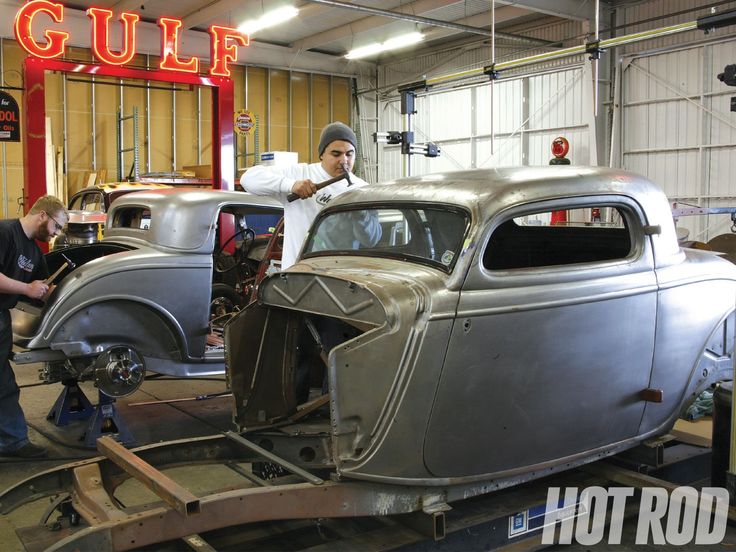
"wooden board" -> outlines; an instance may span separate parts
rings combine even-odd
[[[680,419],[676,422],[671,434],[680,441],[685,443],[703,447],[711,447],[712,443],[712,418],[706,417],[692,422]]]

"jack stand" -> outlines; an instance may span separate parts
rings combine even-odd
[[[66,425],[72,421],[81,420],[88,418],[93,414],[94,408],[81,389],[76,380],[63,380],[64,388],[55,402],[54,405],[47,415],[47,420],[53,420],[56,426],[62,426]]]
[[[96,442],[99,437],[106,435],[110,436],[120,443],[126,446],[135,443],[132,435],[119,415],[115,407],[115,398],[110,397],[99,391],[99,402],[96,408],[93,416],[90,420],[83,438],[85,447],[96,448]]]

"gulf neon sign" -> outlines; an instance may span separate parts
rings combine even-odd
[[[63,57],[70,34],[62,30],[44,29],[45,44],[37,42],[32,35],[33,24],[43,24],[40,20],[49,18],[56,23],[64,23],[64,5],[46,0],[32,0],[20,8],[15,16],[14,33],[19,45],[31,56],[47,59]],[[110,28],[113,12],[105,8],[91,7],[85,12],[91,21],[91,49],[96,59],[105,64],[114,65],[125,65],[131,61],[136,51],[136,28],[141,16],[132,12],[122,12],[119,17],[122,28],[120,49],[112,50],[110,43]],[[247,46],[250,42],[248,36],[233,28],[213,25],[209,28],[210,40],[210,76],[230,77],[229,64],[237,59],[237,46]],[[200,61],[198,57],[182,58],[178,52],[179,36],[183,20],[170,17],[160,17],[157,22],[161,30],[161,52],[159,69],[178,72],[198,73]]]

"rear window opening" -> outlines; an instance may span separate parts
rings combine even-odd
[[[148,230],[151,224],[151,214],[150,209],[143,207],[132,206],[121,208],[115,211],[113,220],[110,226],[112,228],[122,228]]]
[[[541,212],[510,219],[499,225],[492,234],[483,255],[483,266],[490,270],[507,270],[602,262],[626,259],[634,252],[634,242],[627,214],[617,207],[594,208]]]

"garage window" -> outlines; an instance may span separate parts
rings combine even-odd
[[[490,270],[507,270],[613,261],[627,258],[632,254],[634,241],[631,234],[628,212],[618,207],[603,206],[581,209],[537,212],[507,220],[496,228],[490,238],[483,255],[483,266]]]

